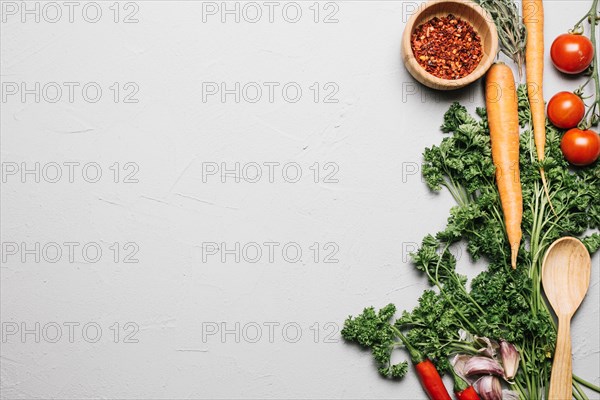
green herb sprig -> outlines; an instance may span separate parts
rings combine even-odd
[[[525,61],[526,29],[518,10],[517,6],[513,0],[473,0],[489,13],[497,27],[501,51],[517,64],[520,76]]]

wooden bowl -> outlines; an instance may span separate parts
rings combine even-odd
[[[493,63],[497,55],[498,49],[498,35],[496,27],[492,19],[487,12],[471,0],[431,0],[420,7],[416,14],[412,15],[405,27],[402,39],[402,58],[407,69],[414,78],[428,87],[441,90],[450,90],[462,88],[483,76]],[[482,40],[483,55],[477,67],[468,75],[462,78],[453,80],[439,78],[429,73],[417,62],[411,47],[411,34],[417,27],[435,17],[442,17],[451,14],[471,24]]]

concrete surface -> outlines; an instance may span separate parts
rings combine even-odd
[[[407,264],[407,255],[422,237],[443,227],[452,201],[448,194],[433,195],[419,179],[421,150],[442,140],[438,128],[451,101],[460,100],[472,110],[482,104],[481,83],[451,94],[428,91],[414,82],[402,66],[398,51],[404,24],[419,2],[397,1],[280,2],[262,3],[171,1],[39,3],[2,1],[1,45],[3,97],[1,107],[1,153],[4,176],[1,193],[3,260],[1,272],[1,398],[87,398],[326,399],[333,398],[416,399],[425,397],[412,372],[401,384],[379,379],[369,354],[338,340],[343,319],[369,305],[381,306],[393,301],[400,309],[413,307],[427,283]],[[575,371],[600,384],[599,259],[595,256],[591,290],[573,324]],[[587,1],[546,1],[547,38],[567,30],[589,6]],[[546,95],[576,87],[548,66],[546,73]],[[461,257],[461,267],[471,275],[484,267]]]

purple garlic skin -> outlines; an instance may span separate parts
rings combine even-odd
[[[515,377],[517,373],[520,360],[520,356],[518,351],[516,347],[512,344],[505,341],[500,341],[500,352],[503,366],[504,370],[504,375],[505,379],[510,381]]]
[[[475,375],[489,375],[504,376],[504,370],[500,364],[496,360],[486,357],[478,356],[474,356],[469,359],[464,366],[464,373],[466,376]]]
[[[495,376],[488,375],[481,378],[475,382],[474,386],[482,400],[502,400],[503,395],[500,380]]]
[[[497,342],[486,337],[475,336],[474,343],[482,347],[478,351],[479,354],[485,356],[492,358],[496,358],[497,353],[499,346]]]

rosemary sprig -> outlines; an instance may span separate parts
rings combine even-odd
[[[520,77],[522,73],[522,67],[525,60],[526,30],[514,0],[473,0],[489,13],[497,27],[500,44],[500,50],[517,64]]]

